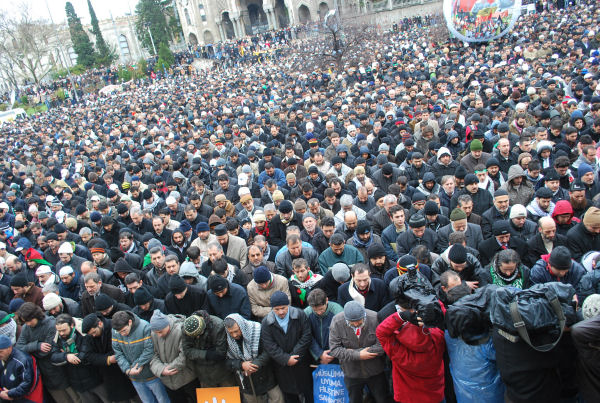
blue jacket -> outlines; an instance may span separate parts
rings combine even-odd
[[[208,306],[208,310],[210,314],[223,319],[232,313],[238,313],[246,319],[251,320],[251,308],[248,296],[244,288],[238,284],[230,283],[226,294],[222,297],[218,297],[212,290],[208,290],[207,294]]]
[[[262,188],[263,187],[265,182],[270,179],[274,179],[277,183],[278,187],[283,187],[286,183],[285,175],[284,173],[281,169],[277,168],[275,168],[273,177],[267,175],[266,171],[261,172],[258,178],[258,183],[260,188]]]
[[[580,281],[586,272],[582,265],[574,261],[564,277],[559,278],[551,274],[548,267],[548,261],[549,255],[543,255],[541,259],[538,260],[531,270],[530,275],[530,279],[531,285],[552,282],[559,282],[572,285],[576,290]]]
[[[394,224],[391,224],[383,230],[381,234],[381,239],[388,258],[391,262],[396,263],[399,257],[396,251],[396,241],[400,233],[396,231]],[[405,223],[405,231],[408,231],[408,227]]]
[[[343,311],[343,307],[335,302],[328,301],[326,310],[322,317],[316,314],[315,314],[310,306],[306,307],[304,311],[308,318],[311,326],[312,340],[310,351],[314,359],[317,361],[324,351],[329,349],[329,334],[331,322],[335,315]]]
[[[71,282],[67,285],[61,280],[58,285],[59,289],[59,293],[61,297],[73,299],[75,301],[80,302],[80,296],[82,291],[80,287],[80,279],[81,273],[77,271],[74,271],[74,277]]]
[[[12,401],[23,402],[28,402],[31,400],[24,399],[34,388],[39,379],[39,372],[37,375],[33,364],[33,360],[31,356],[16,348],[13,348],[13,351],[6,361],[0,363],[0,384],[4,388],[8,389],[8,396],[12,398]]]
[[[8,212],[1,218],[0,219],[0,228],[7,228],[7,227],[12,230],[14,228],[15,220],[15,216]]]
[[[137,364],[143,367],[142,371],[138,375],[130,376],[131,380],[143,382],[155,378],[154,374],[150,371],[150,362],[154,354],[154,348],[151,336],[151,329],[149,323],[141,319],[131,312],[125,311],[130,315],[132,322],[132,326],[129,335],[123,336],[113,328],[112,333],[112,345],[117,362],[122,372],[126,373],[130,369]]]

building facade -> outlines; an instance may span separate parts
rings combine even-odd
[[[149,52],[143,48],[135,32],[135,26],[136,16],[123,16],[99,21],[99,26],[105,41],[115,52],[117,59],[114,63],[121,64],[130,64],[150,56]],[[63,27],[61,30],[57,30],[56,37],[52,39],[53,56],[60,66],[66,68],[67,66],[72,67],[77,63],[77,56],[72,46],[69,31],[67,27]],[[85,25],[84,28],[93,44],[96,41],[94,35],[90,33],[91,29],[91,25]]]
[[[198,44],[206,45],[225,40],[239,38],[267,31],[305,23],[322,19],[329,10],[337,8],[339,0],[175,0],[176,5],[187,44],[193,46]]]

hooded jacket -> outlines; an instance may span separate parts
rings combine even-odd
[[[449,149],[445,147],[441,147],[437,153],[437,162],[432,165],[431,171],[435,176],[436,182],[440,183],[443,176],[448,175],[454,176],[456,169],[459,165],[453,158],[454,156]],[[440,156],[447,153],[451,155],[451,161],[446,165],[440,162]]]
[[[45,353],[40,350],[40,343],[46,343],[53,344],[56,333],[55,322],[55,318],[51,317],[47,317],[42,320],[34,327],[26,325],[22,327],[20,336],[16,343],[15,348],[32,355],[36,360],[44,381],[44,385],[50,390],[59,389],[66,389],[69,385],[69,380],[66,375],[63,368],[52,365],[51,358],[52,351]]]
[[[5,362],[0,363],[0,383],[7,392],[12,401],[24,403],[42,401],[35,399],[38,395],[41,400],[43,395],[39,372],[34,365],[32,357],[22,351],[14,348],[12,352]]]
[[[555,205],[555,207],[552,213],[552,217],[556,224],[556,229],[558,234],[565,235],[567,234],[569,230],[582,221],[575,217],[573,209],[569,201],[565,200],[559,200]],[[567,223],[560,225],[556,217],[557,215],[569,214],[570,217]]]
[[[394,313],[387,318],[377,327],[376,335],[384,350],[391,360],[394,391],[394,400],[406,403],[432,403],[444,400],[444,363],[443,358],[445,349],[444,332],[437,328],[423,328],[402,320],[398,314]]]
[[[506,190],[509,196],[509,202],[510,206],[517,204],[527,206],[533,198],[535,191],[533,185],[526,178],[525,171],[517,163],[509,168],[507,181],[499,188],[505,190]],[[522,181],[519,186],[515,186],[512,181],[514,178],[523,177]]]
[[[72,364],[67,361],[67,352],[65,351],[68,347],[67,341],[61,337],[56,333],[54,340],[53,349],[51,353],[51,360],[54,365],[63,367],[74,390],[81,393],[94,388],[101,384],[101,379],[98,375],[97,368],[90,364],[87,357],[89,346],[84,340],[86,336],[82,333],[81,326],[81,319],[74,318],[75,324],[73,334],[67,338],[73,340],[78,353],[78,357],[82,362],[77,365]]]
[[[549,263],[550,254],[542,255],[542,256],[531,269],[531,285],[552,282],[560,282],[566,284],[571,284],[576,289],[581,279],[586,273],[584,268],[580,264],[573,260],[570,268],[565,276],[561,278],[554,275],[550,272],[550,265]]]

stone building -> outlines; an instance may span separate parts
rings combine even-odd
[[[204,44],[210,44],[224,40],[243,37],[273,29],[277,29],[322,19],[329,10],[337,7],[340,0],[175,0],[183,31],[186,37],[186,41],[189,45]]]

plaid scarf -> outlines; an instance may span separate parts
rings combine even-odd
[[[256,235],[261,235],[268,239],[269,235],[269,229],[268,222],[265,222],[265,226],[263,231],[259,230],[257,227],[254,228]]]
[[[229,318],[233,319],[238,325],[242,334],[242,343],[243,347],[241,351],[237,341],[230,336],[229,332],[227,332],[228,349],[227,356],[232,359],[236,359],[244,361],[250,361],[254,359],[258,356],[259,343],[260,339],[261,327],[260,323],[247,320],[238,314],[234,313],[227,316]]]

